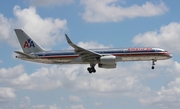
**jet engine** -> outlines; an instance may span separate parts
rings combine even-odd
[[[99,61],[100,61],[98,65],[99,68],[105,68],[109,69],[112,68],[116,68],[116,56],[111,56],[113,55],[109,56],[104,56],[100,57]]]
[[[98,64],[98,67],[101,68],[108,68],[106,69],[116,68],[116,64]]]
[[[103,64],[115,64],[116,56],[104,56],[100,57],[100,63]]]

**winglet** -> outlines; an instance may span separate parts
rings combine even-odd
[[[67,34],[65,34],[66,38],[67,41],[69,45],[70,45],[74,48],[76,49],[77,47],[78,46],[74,44],[70,39]]]
[[[72,44],[72,42],[69,38],[67,34],[65,34],[67,42],[70,44]]]

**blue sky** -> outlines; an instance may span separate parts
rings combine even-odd
[[[118,109],[122,108],[131,109],[133,108],[138,109],[179,109],[180,105],[180,61],[179,57],[180,51],[180,16],[178,12],[180,1],[178,0],[171,1],[163,0],[137,0],[135,1],[129,0],[45,0],[1,0],[0,5],[0,65],[0,109],[88,109]],[[151,62],[122,62],[118,63],[117,68],[108,70],[97,68],[97,73],[90,75],[86,70],[89,65],[48,65],[26,62],[14,58],[16,54],[12,51],[21,49],[13,30],[16,28],[21,28],[38,42],[43,47],[48,50],[70,49],[63,35],[67,33],[73,42],[84,48],[95,48],[118,47],[122,48],[129,47],[158,47],[163,48],[169,51],[173,54],[173,58],[165,61],[157,61],[155,70],[151,70]]]

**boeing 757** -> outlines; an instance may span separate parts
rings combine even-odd
[[[95,65],[97,64],[99,68],[108,68],[106,69],[116,68],[116,63],[118,62],[131,61],[152,61],[152,67],[150,68],[154,69],[155,63],[158,60],[164,60],[168,59],[172,57],[171,53],[163,49],[159,48],[146,47],[138,48],[125,48],[127,49],[117,48],[97,49],[86,49],[82,47],[80,47],[72,42],[69,37],[65,34],[66,38],[68,44],[74,48],[74,50],[67,50],[51,51],[47,51],[42,48],[38,43],[29,36],[21,29],[15,29],[15,32],[22,48],[23,52],[19,51],[13,51],[19,55],[16,58],[27,61],[50,64],[87,64],[91,65],[87,69],[89,73],[94,73],[96,72]]]

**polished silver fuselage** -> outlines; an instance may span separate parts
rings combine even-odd
[[[145,47],[147,48],[133,48],[121,49],[116,48],[100,49],[89,49],[92,51],[99,54],[106,56],[111,55],[116,56],[116,62],[123,61],[121,62],[128,61],[150,61],[155,60],[153,61],[161,60],[165,60],[171,58],[172,56],[169,52],[159,48],[149,48]],[[85,60],[78,55],[74,50],[62,50],[58,51],[47,51],[32,53],[30,55],[35,58],[31,59],[21,56],[17,56],[17,58],[28,61],[36,62],[40,63],[53,64],[89,64],[90,62]],[[98,60],[94,62],[99,64]]]

